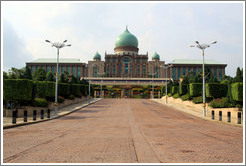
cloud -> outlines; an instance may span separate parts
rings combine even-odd
[[[6,71],[12,67],[20,68],[24,67],[26,62],[29,61],[32,56],[26,49],[26,45],[25,40],[19,37],[15,30],[10,23],[5,20],[3,20],[3,70]]]

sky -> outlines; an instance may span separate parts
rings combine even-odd
[[[210,60],[214,60],[220,63],[227,64],[226,71],[226,75],[235,76],[237,67],[243,68],[244,64],[244,45],[245,39],[244,14],[244,4],[241,2],[216,2],[196,3],[190,2],[186,3],[182,2],[136,2],[132,3],[128,2],[67,2],[6,2],[1,2],[2,49],[3,70],[8,71],[11,67],[20,68],[25,67],[26,62],[30,62],[40,58],[56,58],[56,49],[52,47],[45,40],[47,39],[53,42],[60,42],[67,40],[71,47],[65,47],[60,50],[60,58],[76,58],[85,63],[91,60],[97,51],[101,54],[103,61],[105,53],[114,53],[114,44],[116,39],[125,29],[128,25],[128,30],[137,37],[139,44],[139,54],[144,54],[148,52],[150,61],[155,51],[160,55],[160,60],[170,63],[175,59],[202,59],[202,51],[197,48],[191,48],[190,45],[194,45],[196,40],[197,42],[209,44],[214,41],[218,42],[205,50],[205,59]]]

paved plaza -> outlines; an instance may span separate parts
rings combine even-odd
[[[63,117],[40,123],[17,127],[3,130],[3,162],[6,163],[243,163],[243,128],[241,127],[224,124],[201,119],[150,100],[140,99],[104,99]]]

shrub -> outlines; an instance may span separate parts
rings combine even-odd
[[[201,96],[193,98],[192,102],[196,103],[194,104],[203,103],[203,98],[204,97]]]
[[[206,86],[206,97],[215,98],[217,98],[226,97],[228,89],[228,85],[227,84],[213,83],[207,83]]]
[[[243,83],[239,82],[237,83],[235,83],[231,84],[231,91],[233,100],[241,102],[243,101]]]
[[[74,95],[70,95],[69,94],[68,99],[73,100],[74,100],[75,96]]]
[[[191,83],[190,86],[190,96],[195,97],[203,95],[202,94],[202,88],[203,84],[201,83]]]
[[[58,86],[58,95],[59,95],[66,98],[67,97],[69,96],[70,92],[70,88],[68,83],[59,83]]]
[[[177,93],[173,95],[173,98],[177,99],[178,97],[179,99],[179,94]]]
[[[214,108],[228,108],[229,104],[228,99],[227,101],[227,97],[226,99],[225,97],[220,99],[218,98],[219,99],[214,99],[210,102],[209,106],[213,107]]]
[[[81,85],[80,86],[80,92],[81,92],[83,96],[87,96],[88,94],[88,87],[90,86],[83,84]]]
[[[35,98],[32,103],[33,106],[42,107],[46,107],[48,104],[49,103],[45,100],[47,99],[41,98]]]
[[[78,84],[71,84],[70,87],[70,94],[71,94],[77,97],[81,97],[82,95],[80,91],[80,85]]]
[[[54,98],[55,96],[55,82],[45,81],[36,81],[35,84],[35,92],[37,97],[42,98]]]
[[[171,97],[173,95],[170,93],[168,93],[168,97]]]
[[[184,94],[186,95],[181,96],[181,99],[184,101],[192,99],[191,98],[189,94]]]
[[[179,91],[180,95],[183,95],[188,93],[188,86],[189,85],[185,84],[180,83],[179,87]]]
[[[3,82],[3,98],[6,100],[25,101],[32,100],[33,86],[33,81],[24,79],[4,79]]]
[[[64,102],[65,99],[61,96],[58,96],[58,103],[60,103]]]
[[[180,86],[172,86],[172,94],[174,94],[178,93],[179,87]]]

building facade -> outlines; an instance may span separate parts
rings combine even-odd
[[[165,65],[165,61],[160,61],[160,56],[156,51],[152,56],[150,62],[148,52],[145,54],[139,54],[138,39],[126,28],[124,32],[119,35],[116,39],[115,43],[114,52],[113,54],[109,54],[105,52],[105,61],[102,61],[101,55],[97,51],[94,56],[92,61],[88,61],[88,64],[80,62],[80,59],[59,59],[59,73],[66,71],[70,74],[76,77],[85,78],[95,78],[99,77],[114,78],[136,78],[150,80],[154,78],[157,80],[162,81],[161,78],[164,80],[170,79],[177,80],[182,76],[188,75],[192,71],[195,76],[202,71],[202,61],[200,60],[177,59],[167,65],[171,66],[167,69],[160,67]],[[26,65],[31,68],[32,72],[33,72],[39,68],[44,68],[47,72],[51,71],[55,73],[56,71],[56,59],[39,59],[32,62],[27,62]],[[214,76],[215,76],[220,80],[225,74],[225,67],[228,65],[215,62],[217,61],[206,60],[205,63],[207,67],[209,67]]]

